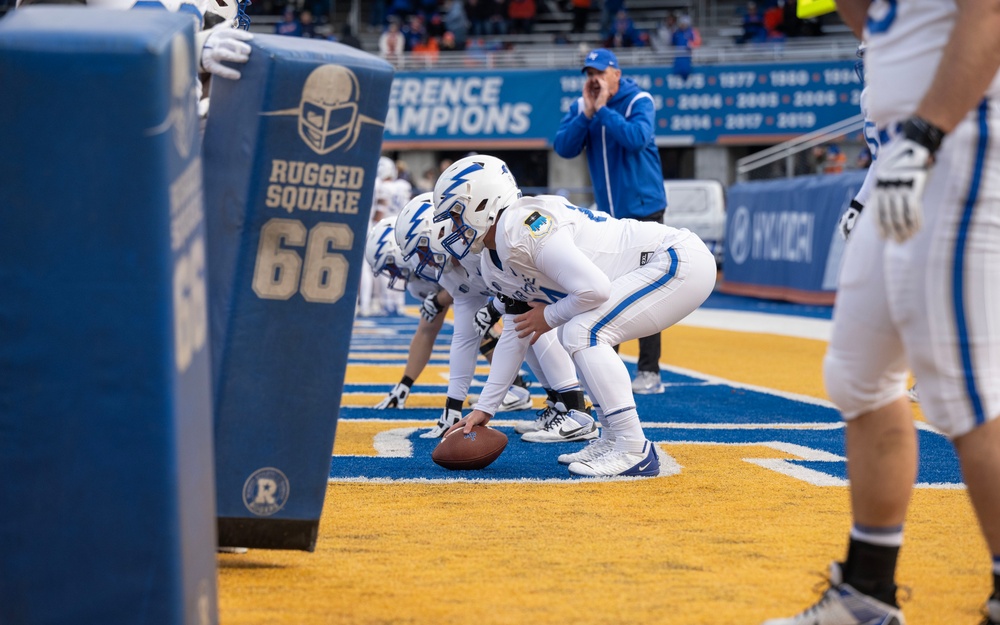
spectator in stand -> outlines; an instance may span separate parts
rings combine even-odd
[[[640,37],[640,33],[635,26],[633,21],[624,8],[617,13],[614,21],[612,29],[605,42],[605,48],[616,48],[639,47],[643,45],[643,41]]]
[[[783,23],[784,15],[781,7],[776,4],[770,6],[763,14],[762,22],[766,32],[767,41],[783,41],[785,37],[783,29]]]
[[[843,173],[846,165],[846,156],[837,145],[832,144],[827,148],[823,166],[823,172],[827,174],[832,174]]]
[[[466,15],[469,21],[470,31],[473,36],[479,37],[487,34],[489,13],[488,12],[489,8],[486,3],[492,0],[464,0],[464,6]]]
[[[662,52],[672,50],[674,46],[673,35],[677,28],[677,15],[671,10],[657,26],[650,38],[651,46],[658,52]]]
[[[398,69],[402,69],[404,59],[403,54],[405,50],[405,40],[400,30],[399,23],[396,18],[390,18],[388,26],[379,38],[379,52],[381,57],[393,65]]]
[[[868,169],[872,162],[872,154],[867,144],[862,147],[857,156],[854,167],[860,169]]]
[[[466,15],[462,0],[445,0],[442,13],[445,30],[451,33],[454,44],[454,49],[460,50],[464,49],[468,38],[469,21]],[[443,44],[442,50],[446,48]]]
[[[700,47],[702,40],[699,31],[693,26],[690,16],[683,14],[677,20],[677,27],[672,34],[671,38],[671,42],[674,47],[690,50]]]
[[[699,31],[693,27],[691,17],[685,14],[678,18],[677,27],[672,36],[672,43],[677,52],[674,58],[674,73],[685,79],[689,76],[692,70],[692,51],[701,45],[702,41]]]
[[[782,12],[782,16],[781,29],[786,38],[792,38],[802,36],[803,23],[797,14],[797,0],[778,0],[777,6],[781,8]]]
[[[507,0],[485,0],[487,7],[487,35],[504,35],[508,33],[507,10]]]
[[[571,33],[575,34],[580,34],[585,33],[591,6],[591,0],[571,0],[573,17]]]
[[[445,31],[440,41],[439,46],[441,52],[455,52],[460,50],[457,45],[454,34],[450,31]]]
[[[740,44],[750,42],[764,42],[767,38],[767,32],[764,26],[763,17],[756,2],[752,0],[747,3],[743,16],[742,33],[735,41]]]
[[[625,0],[603,0],[602,9],[601,21],[599,30],[602,35],[607,35],[613,30],[613,22],[618,12],[625,8]]]
[[[437,37],[431,37],[425,32],[420,41],[413,46],[412,55],[414,59],[420,59],[419,62],[426,66],[433,66],[437,62],[440,50]]]
[[[355,35],[351,26],[349,23],[345,23],[342,28],[341,33],[337,41],[345,45],[361,50],[363,47],[359,38]]]
[[[510,0],[508,7],[508,13],[510,28],[510,32],[514,34],[532,34],[534,23],[537,13],[537,8],[534,0]]]
[[[440,41],[441,38],[446,30],[442,17],[439,13],[435,13],[425,18],[426,30],[428,37],[434,38]]]
[[[422,16],[418,14],[412,14],[406,24],[401,29],[405,42],[405,49],[410,52],[422,41],[427,34],[426,27]]]
[[[316,30],[316,26],[313,19],[313,13],[309,10],[303,10],[300,15],[301,36],[305,38],[317,38]]]
[[[302,25],[296,17],[294,6],[288,5],[284,10],[282,18],[275,26],[275,33],[279,35],[300,37],[302,33]]]

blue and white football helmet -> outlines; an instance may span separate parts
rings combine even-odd
[[[456,258],[463,258],[470,252],[481,253],[484,246],[483,237],[496,220],[499,213],[521,197],[521,193],[512,174],[504,161],[488,155],[474,155],[459,160],[446,169],[438,179],[434,187],[435,222],[452,221],[452,231],[443,240],[443,247]]]
[[[402,253],[397,244],[393,232],[397,216],[391,216],[381,220],[373,227],[368,236],[365,247],[365,260],[372,268],[375,275],[386,275],[389,279],[389,288],[400,291],[405,290],[406,284],[410,277],[411,271],[404,262]]]
[[[396,226],[394,231],[395,239],[407,263],[414,268],[413,272],[422,279],[437,283],[439,281],[449,257],[443,245],[443,240],[450,229],[447,222],[434,223],[434,213],[433,192],[426,192],[415,197],[406,204],[397,217]]]

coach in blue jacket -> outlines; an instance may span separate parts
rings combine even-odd
[[[655,108],[652,96],[639,88],[632,78],[623,78],[616,56],[607,49],[595,49],[587,55],[583,69],[587,76],[582,96],[574,103],[561,121],[554,143],[555,152],[565,158],[574,158],[585,149],[596,202],[599,209],[619,218],[662,222],[667,202],[663,182],[661,162],[654,135]],[[633,392],[642,394],[663,393],[659,370],[660,334],[639,340],[638,374],[633,382]]]

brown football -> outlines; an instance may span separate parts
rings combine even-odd
[[[504,450],[508,440],[506,435],[499,431],[485,426],[475,425],[470,433],[465,434],[461,428],[454,430],[443,438],[432,452],[432,460],[438,465],[450,470],[476,470],[485,468],[493,462]]]

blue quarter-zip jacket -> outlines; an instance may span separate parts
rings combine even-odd
[[[622,77],[618,92],[589,121],[583,113],[583,97],[576,100],[561,121],[554,143],[554,149],[562,158],[574,158],[586,148],[586,155],[598,208],[617,218],[640,218],[665,209],[667,202],[663,184],[661,163],[654,135],[655,106],[650,94],[640,89],[633,79]]]

